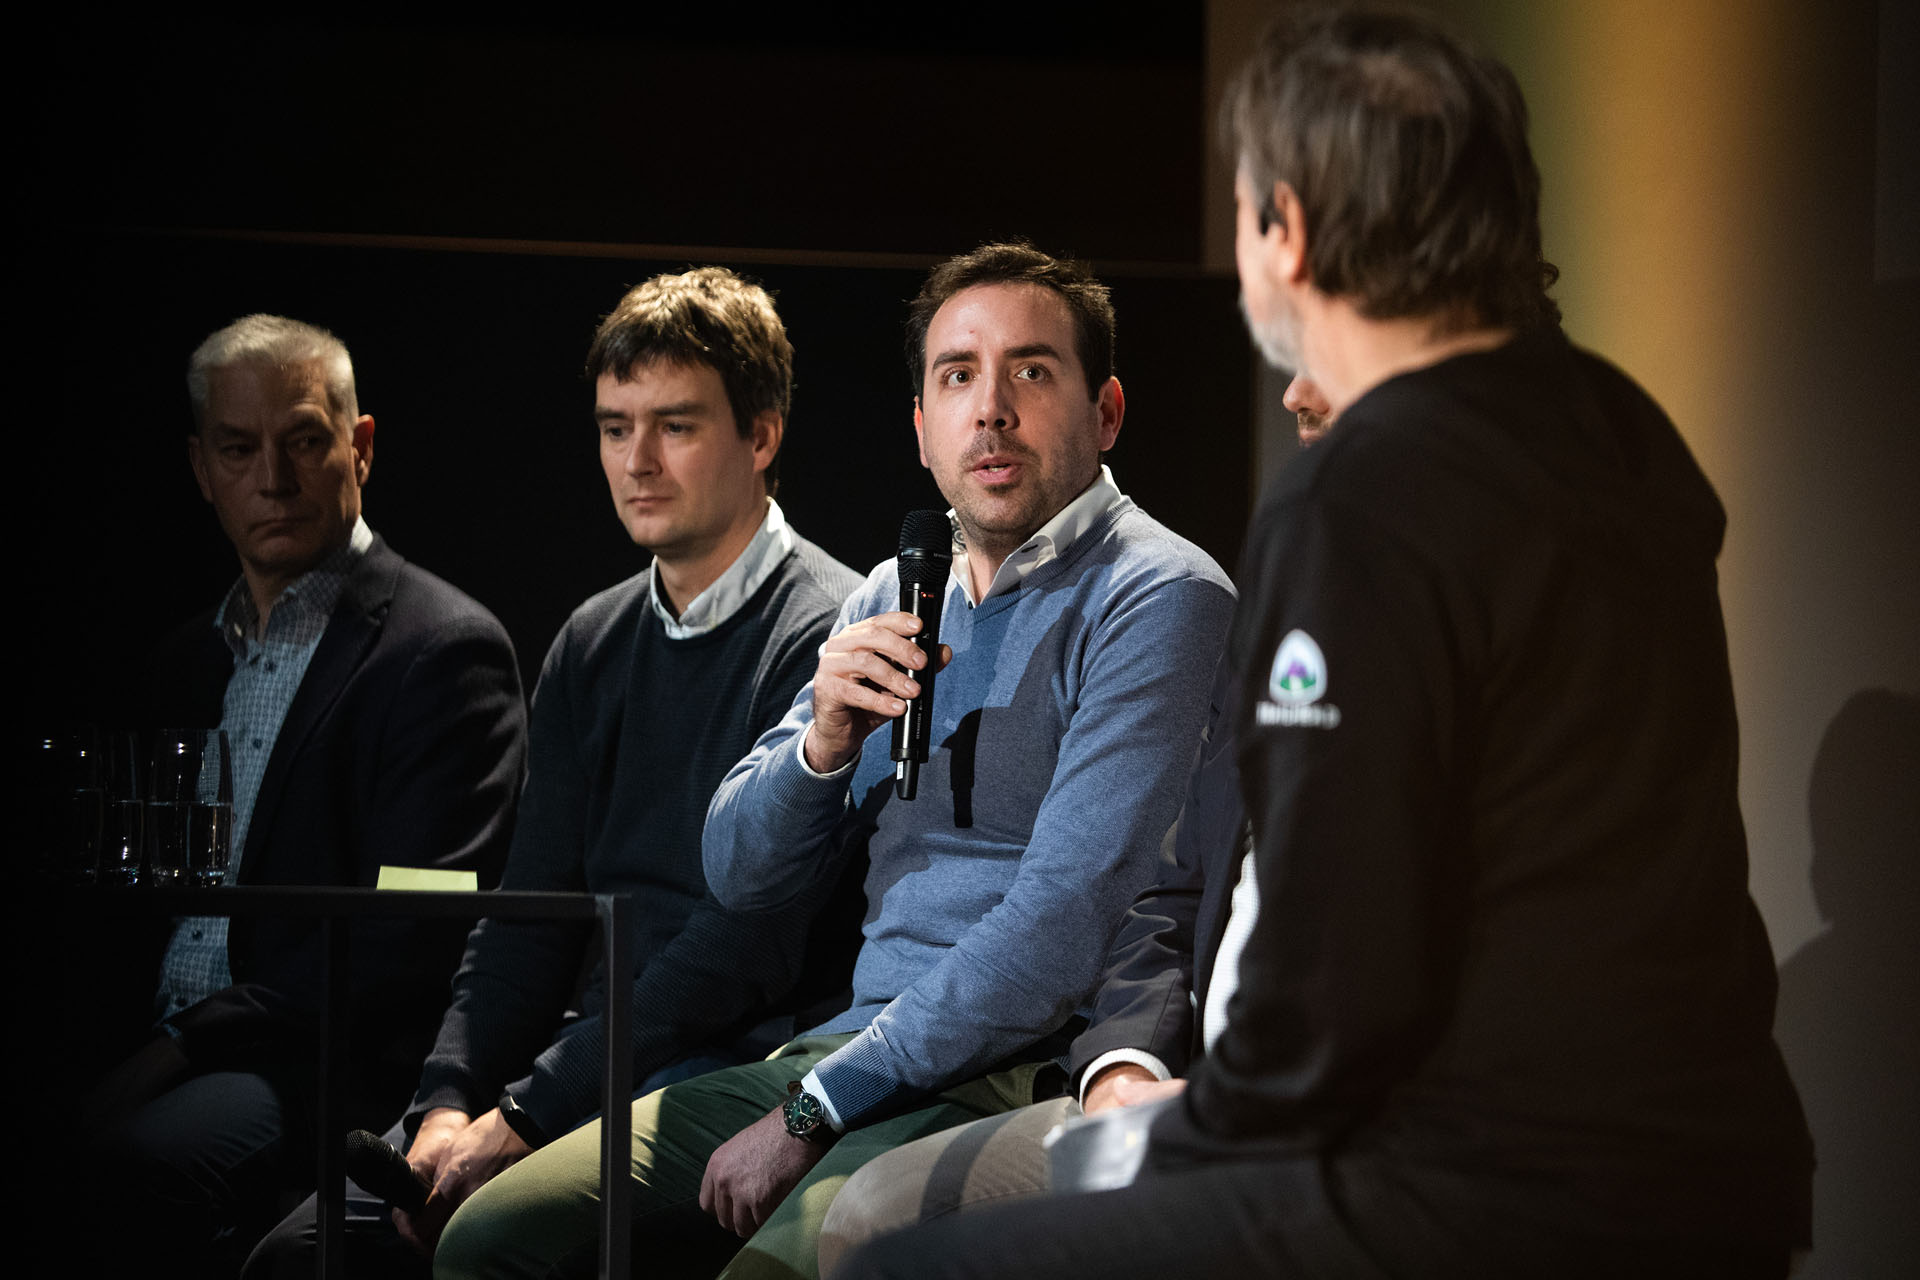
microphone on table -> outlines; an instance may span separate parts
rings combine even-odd
[[[902,526],[898,564],[901,610],[921,619],[923,627],[913,641],[927,657],[926,665],[914,675],[921,688],[919,695],[907,700],[906,712],[893,722],[891,758],[896,762],[896,793],[902,801],[915,799],[919,766],[927,762],[935,676],[939,661],[939,626],[952,560],[952,527],[945,513],[933,510],[909,511]]]
[[[360,1187],[406,1213],[417,1213],[424,1206],[432,1185],[415,1171],[398,1148],[370,1131],[360,1129],[347,1133],[344,1142],[344,1167],[349,1178]]]

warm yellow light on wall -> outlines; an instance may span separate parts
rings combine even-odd
[[[1623,365],[1665,405],[1718,485],[1741,486],[1737,396],[1728,391],[1743,384],[1744,319],[1766,304],[1765,242],[1754,209],[1787,193],[1769,180],[1765,114],[1773,110],[1780,22],[1764,20],[1760,5],[1729,6],[1721,0],[1583,0],[1527,6],[1528,41],[1515,60],[1534,109],[1536,147],[1547,185],[1545,232],[1548,249],[1566,273],[1559,290],[1571,336]]]

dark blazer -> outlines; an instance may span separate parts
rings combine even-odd
[[[1238,683],[1224,660],[1215,677],[1207,726],[1179,819],[1163,849],[1160,875],[1127,912],[1111,946],[1088,1029],[1072,1042],[1068,1065],[1076,1091],[1085,1068],[1101,1054],[1120,1048],[1144,1050],[1159,1058],[1176,1076],[1184,1075],[1201,1052],[1201,1018],[1213,964],[1225,928],[1242,849],[1245,820],[1232,730]]]
[[[512,643],[492,614],[443,581],[409,564],[377,538],[352,571],[275,742],[253,811],[238,877],[243,885],[373,885],[382,864],[474,870],[485,888],[498,882],[526,760],[525,710]],[[381,1125],[404,1104],[444,1007],[469,921],[357,921],[350,937],[349,1101],[377,1109]],[[170,1018],[194,1066],[203,1070],[308,1055],[320,1000],[321,938],[317,922],[245,916],[231,924],[228,955],[235,985]],[[161,651],[153,724],[217,725],[233,660],[207,613],[181,630]]]

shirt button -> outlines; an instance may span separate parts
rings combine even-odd
[[[192,940],[201,940],[203,936],[203,931],[200,929],[194,929],[191,934]]]
[[[252,747],[257,750],[262,748],[262,739],[255,737],[250,740]]]

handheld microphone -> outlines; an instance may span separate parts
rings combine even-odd
[[[896,793],[902,801],[915,799],[919,766],[927,761],[935,675],[939,660],[939,626],[952,560],[952,529],[946,514],[932,510],[909,511],[902,526],[898,564],[901,610],[921,619],[923,627],[913,641],[927,657],[927,663],[914,677],[922,689],[918,696],[907,700],[907,711],[893,723],[891,758],[896,762]]]
[[[432,1186],[413,1169],[402,1152],[395,1146],[369,1131],[361,1129],[349,1132],[344,1139],[344,1167],[349,1178],[360,1187],[406,1213],[418,1213],[425,1203]]]

